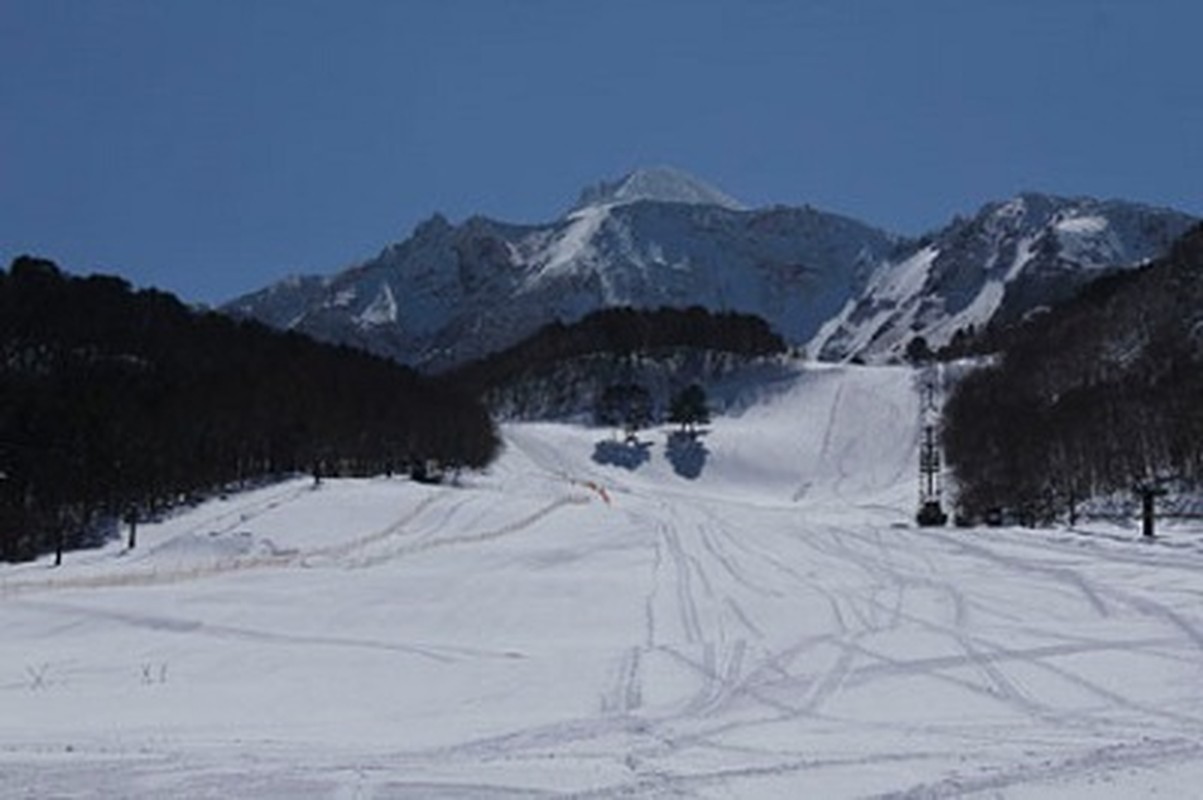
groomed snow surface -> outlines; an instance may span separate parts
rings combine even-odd
[[[913,527],[918,403],[913,375],[905,368],[808,368],[759,392],[741,415],[718,417],[697,448],[666,449],[667,429],[644,434],[644,447],[624,449],[607,431],[549,423],[508,426],[505,453],[490,473],[436,488],[398,479],[295,481],[219,500],[140,531],[138,547],[69,554],[59,570],[46,563],[0,567],[0,791],[3,797],[601,797],[803,798],[892,797],[1114,798],[1198,796],[1203,771],[1203,554],[1188,527],[1146,546],[1135,531],[920,530]]]

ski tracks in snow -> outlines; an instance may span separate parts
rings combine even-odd
[[[628,650],[619,661],[605,711],[641,717],[658,738],[632,751],[645,769],[695,750],[743,750],[756,759],[780,761],[750,769],[744,778],[824,768],[798,751],[736,746],[760,730],[792,727],[801,738],[815,724],[856,737],[858,730],[898,728],[933,743],[961,738],[983,767],[974,779],[945,778],[881,797],[942,797],[1048,780],[1074,772],[1203,757],[1203,710],[1197,700],[1160,702],[1108,681],[1105,659],[1121,657],[1154,670],[1165,666],[1178,676],[1203,673],[1203,638],[1195,621],[1161,602],[1110,586],[1058,559],[1016,555],[988,539],[972,540],[970,535],[866,527],[839,522],[814,522],[791,509],[764,509],[774,523],[750,528],[704,502],[644,508],[645,523],[655,531],[653,582],[647,601],[646,641]],[[1027,731],[1061,731],[1072,741],[1116,741],[1134,727],[1169,747],[1163,753],[1142,744],[1086,749],[1028,766],[992,756],[982,742],[1008,740]],[[637,676],[649,657],[666,657],[697,674],[694,694],[677,706],[663,706]],[[582,797],[681,791],[740,780],[735,771],[650,777]],[[933,685],[943,699],[919,720],[875,719],[871,700],[886,692],[930,691]],[[799,620],[807,634],[791,640],[783,635],[781,607],[790,603],[810,614],[825,604],[830,611],[825,625]],[[996,594],[1001,580],[1024,606],[1009,610]],[[1038,617],[1042,603],[1080,624]],[[947,703],[959,693],[977,714],[968,716]],[[1114,623],[1135,616],[1147,620],[1136,633]],[[883,760],[925,757],[917,751],[881,754]]]
[[[209,559],[199,559],[189,563],[160,565],[151,560],[131,564],[115,563],[116,569],[42,577],[22,577],[0,583],[0,599],[61,590],[148,587],[200,580],[251,571],[287,568],[371,568],[398,559],[448,547],[481,544],[527,530],[547,517],[569,506],[589,504],[591,498],[575,493],[565,494],[548,502],[523,517],[480,530],[479,522],[465,525],[466,532],[446,534],[450,521],[456,513],[479,501],[470,495],[444,492],[425,497],[400,516],[380,529],[349,540],[303,550],[281,550],[271,546],[267,551]],[[421,518],[440,506],[443,511],[433,520],[417,525]],[[264,503],[259,513],[267,513],[287,500]]]
[[[468,712],[455,710],[463,697],[431,680],[433,702],[447,704],[444,736],[364,760],[381,795],[455,793],[494,798],[566,790],[574,797],[806,795],[813,784],[816,796],[932,798],[1009,792],[1018,787],[1203,760],[1203,621],[1196,603],[1203,564],[1150,548],[1097,547],[1016,531],[931,531],[888,527],[892,518],[839,500],[854,490],[862,460],[874,481],[890,482],[898,465],[840,434],[871,395],[860,385],[834,394],[829,416],[815,419],[829,471],[815,476],[819,491],[797,499],[710,495],[704,483],[662,491],[639,476],[606,472],[614,506],[576,484],[605,472],[524,430],[514,441],[516,463],[500,471],[489,490],[412,495],[391,520],[380,514],[373,529],[299,552],[250,556],[207,572],[150,575],[78,575],[74,588],[180,581],[246,569],[272,569],[354,570],[346,580],[402,578],[409,561],[457,576],[501,562],[517,576],[552,543],[576,563],[595,556],[605,559],[562,576],[540,565],[541,603],[564,601],[567,615],[572,603],[606,596],[570,591],[577,575],[600,576],[630,595],[590,623],[563,625],[571,641],[544,641],[523,627],[522,614],[537,618],[545,608],[517,607],[515,631],[535,644],[522,659],[510,658],[504,630],[494,651],[473,653],[424,635],[397,642],[365,625],[362,638],[270,630],[252,615],[240,626],[33,598],[9,585],[14,604],[159,632],[337,651],[402,651],[402,664],[425,663],[461,692],[480,662],[489,662],[489,689]],[[911,436],[906,406],[894,404],[877,416]],[[479,722],[500,696],[511,719],[483,730]],[[265,514],[291,501],[286,491],[236,513]],[[280,757],[279,770],[290,770],[312,752],[301,748]],[[474,553],[481,545],[497,546],[499,561]],[[233,515],[201,524],[238,527]]]

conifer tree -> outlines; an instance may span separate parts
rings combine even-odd
[[[674,395],[670,403],[669,422],[681,425],[681,431],[692,436],[696,436],[697,426],[706,424],[711,420],[705,390],[698,384],[691,384]]]

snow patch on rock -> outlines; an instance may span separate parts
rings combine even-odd
[[[398,306],[389,284],[384,283],[370,304],[358,315],[357,320],[361,327],[367,328],[375,326],[384,325],[397,322],[398,318]]]

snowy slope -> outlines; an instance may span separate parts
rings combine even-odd
[[[858,357],[880,361],[900,358],[912,337],[923,336],[933,348],[947,344],[959,330],[979,329],[996,317],[1013,320],[1034,309],[1069,297],[1073,291],[1110,268],[1137,266],[1161,255],[1194,221],[1187,215],[1131,203],[1025,193],[1005,202],[988,204],[972,219],[956,221],[879,267],[860,296],[849,301],[841,312],[830,320],[810,344],[810,352],[827,359]]]
[[[735,199],[695,177],[673,167],[661,166],[637,170],[616,181],[599,183],[583,190],[574,210],[595,206],[620,204],[642,201],[711,205],[736,210],[745,210],[745,206]]]
[[[901,368],[813,368],[746,390],[743,413],[718,419],[705,436],[700,475],[687,479],[667,456],[664,431],[650,433],[628,467],[597,461],[613,444],[611,432],[544,423],[509,426],[506,453],[491,471],[455,487],[428,487],[397,480],[295,481],[213,503],[142,531],[139,550],[72,553],[59,571],[42,564],[0,567],[0,793],[13,796],[300,797],[914,797],[1103,798],[1191,795],[1203,775],[1203,610],[1203,556],[1198,531],[1178,530],[1157,546],[1063,532],[918,530],[906,525],[913,510],[917,403],[913,374]]]

